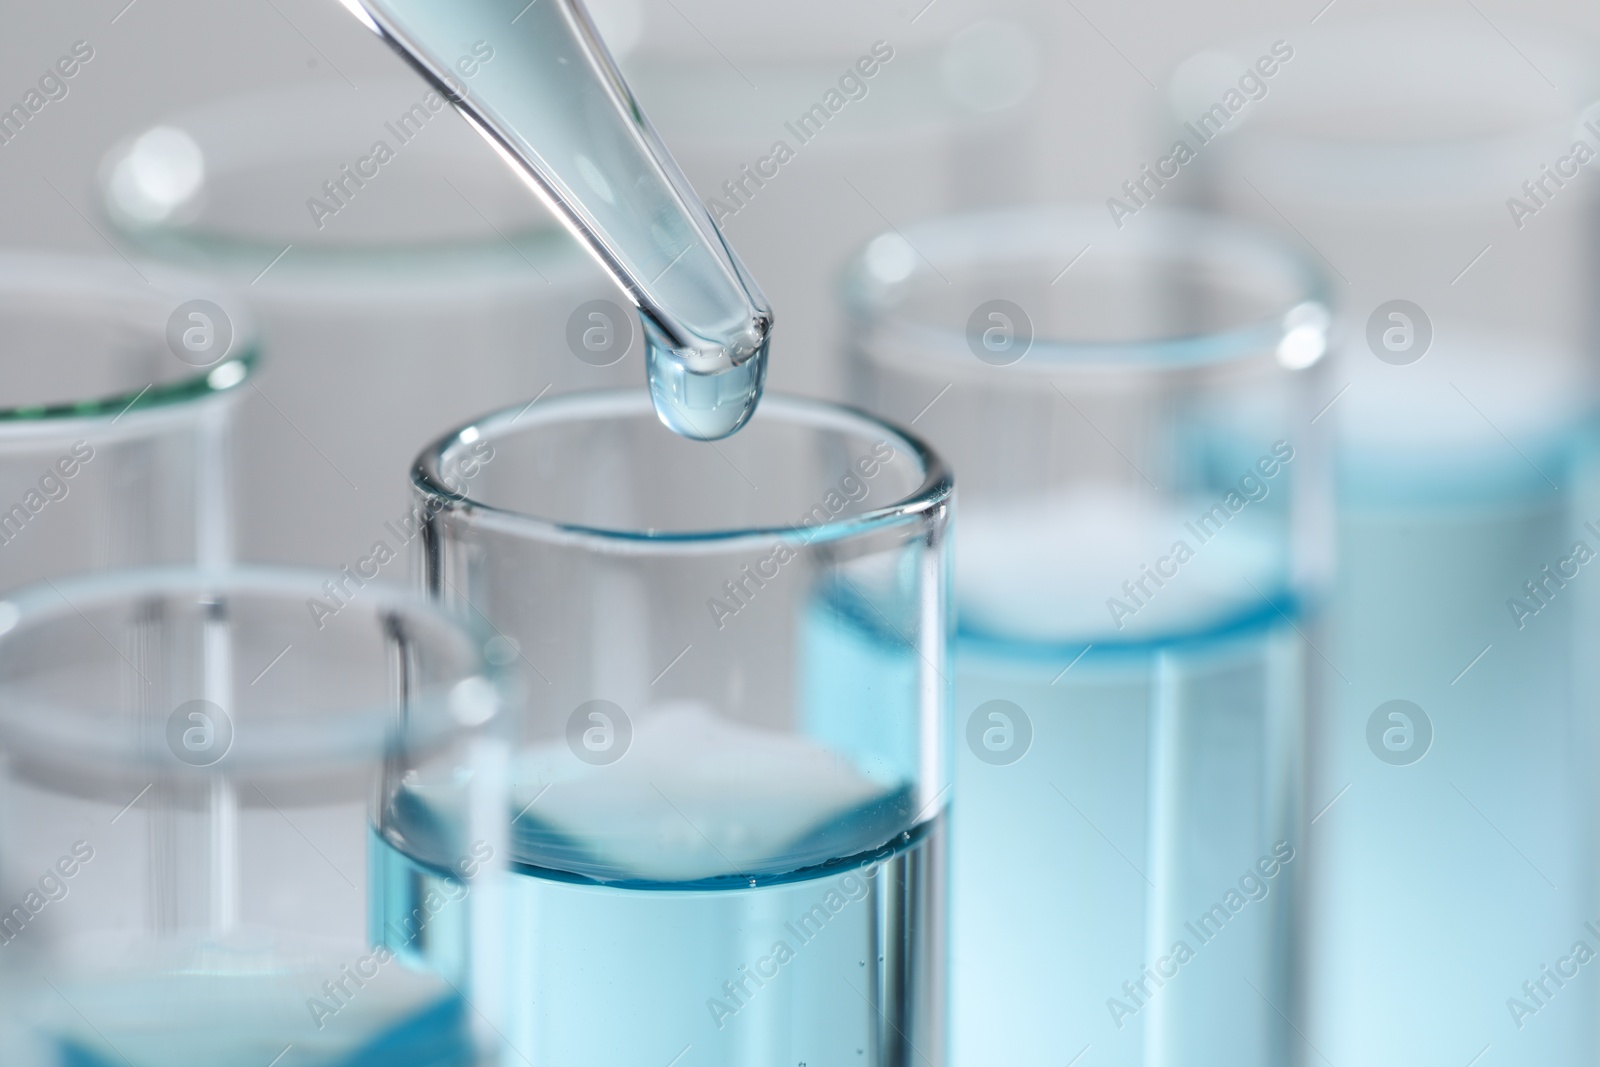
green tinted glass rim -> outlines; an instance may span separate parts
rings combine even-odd
[[[84,419],[117,418],[130,412],[175,406],[234,391],[250,380],[259,358],[259,347],[253,342],[247,342],[239,353],[228,357],[199,374],[161,385],[152,384],[134,392],[125,392],[103,397],[58,403],[0,407],[0,424],[23,424]]]

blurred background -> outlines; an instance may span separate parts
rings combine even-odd
[[[1600,6],[1575,0],[1196,0],[832,0],[786,5],[715,0],[592,0],[592,11],[645,109],[778,312],[768,388],[861,404],[837,277],[872,238],[897,233],[925,260],[919,222],[955,212],[1076,201],[1092,209],[1059,259],[1063,271],[1139,224],[1146,205],[1211,208],[1275,232],[1326,279],[1339,360],[1315,385],[1311,411],[1337,428],[1339,579],[1302,652],[1314,681],[1301,842],[1309,872],[1290,992],[1267,1003],[1286,1023],[1284,1055],[1305,1063],[1580,1063],[1600,1052],[1593,968],[1567,973],[1579,939],[1600,950],[1593,839],[1594,590],[1554,599],[1585,522],[1600,520],[1587,418],[1595,359],[1594,157],[1600,145]],[[0,141],[0,244],[187,269],[243,295],[263,352],[237,403],[235,540],[249,560],[353,567],[410,509],[405,470],[424,443],[484,412],[561,391],[642,383],[641,341],[616,292],[452,111],[431,116],[369,185],[326,192],[426,91],[403,64],[334,0],[78,0],[11,10],[0,42],[0,107],[10,106],[64,55],[81,61],[60,94]],[[1019,1063],[1224,1063],[1115,1042],[1097,993],[1066,1011],[1094,1021],[1038,1035],[1048,1061],[1021,1044],[1005,1053]],[[1051,1013],[1057,989],[1018,973],[964,1023],[958,935],[956,1060],[976,1064],[1016,1034],[1005,1012]],[[1368,718],[1396,701],[1433,711],[1414,761],[1373,740]],[[1263,55],[1281,61],[1225,135],[1202,137],[1192,128]],[[820,131],[794,125],[867,55],[879,65]],[[1157,181],[1178,137],[1208,146]],[[915,423],[942,395],[931,388],[895,416]],[[404,563],[380,576],[409,582]],[[578,343],[597,324],[603,343]]]
[[[616,296],[451,112],[344,211],[314,221],[306,202],[422,94],[407,67],[333,0],[272,0],[240,5],[141,0],[128,4],[39,6],[14,11],[0,47],[17,98],[78,40],[94,55],[23,132],[1,146],[0,186],[12,207],[0,220],[0,242],[105,255],[155,254],[216,273],[248,293],[270,352],[244,401],[242,454],[241,553],[250,558],[340,565],[369,546],[373,519],[402,513],[408,498],[394,462],[440,431],[521,395],[640,380],[641,342],[603,370],[572,359],[566,327],[581,303]],[[783,328],[769,379],[774,389],[846,399],[835,275],[872,235],[950,210],[1053,200],[1107,201],[1171,143],[1173,100],[1206,92],[1206,63],[1174,83],[1173,72],[1198,52],[1264,35],[1307,43],[1374,13],[1433,10],[1462,21],[1515,88],[1552,105],[1580,88],[1557,85],[1528,58],[1527,26],[1539,20],[1600,34],[1600,12],[1575,0],[1518,3],[1222,2],[1196,4],[953,0],[775,5],[685,0],[596,0],[594,13],[652,119],[701,193],[726,205],[718,220],[779,309]],[[879,40],[895,55],[813,143],[801,144],[786,128]],[[1235,181],[1220,198],[1340,258],[1327,244],[1351,235],[1341,222],[1287,217]],[[1485,265],[1540,292],[1580,283],[1531,238]],[[723,190],[783,138],[798,149],[775,178],[741,201]],[[163,156],[160,137],[132,152],[140,133],[179,125],[195,138],[210,174],[186,173],[186,155]],[[1464,264],[1488,241],[1460,233],[1440,258]],[[140,168],[178,200],[150,207],[136,177]],[[1489,196],[1472,219],[1485,230],[1503,224],[1504,206]],[[1199,177],[1162,196],[1172,204],[1206,199]],[[1364,290],[1359,261],[1336,266],[1338,287]],[[317,501],[319,529],[286,516]],[[204,181],[204,205],[190,212],[177,201]],[[390,414],[379,427],[358,416],[375,405]],[[1493,123],[1495,102],[1466,105]]]
[[[1432,10],[1476,22],[1481,46],[1520,65],[1528,93],[1562,94],[1518,49],[1535,20],[1600,33],[1600,12],[1575,0],[1427,4],[1366,2],[1062,3],[961,0],[775,5],[683,0],[598,0],[592,7],[651,117],[703,195],[713,197],[788,134],[784,128],[876,41],[887,41],[897,56],[814,145],[805,145],[776,179],[721,223],[783,313],[784,340],[771,372],[774,388],[827,396],[842,395],[838,321],[821,300],[848,254],[873,234],[944,210],[1054,199],[1106,200],[1168,145],[1169,78],[1182,61],[1209,47],[1267,34],[1301,41],[1379,11]],[[236,167],[249,167],[288,142],[322,156],[292,177],[280,176],[283,200],[208,208],[250,216],[216,221],[225,232],[249,231],[266,258],[240,257],[238,278],[258,290],[285,275],[315,269],[315,246],[436,241],[460,232],[495,243],[527,219],[486,220],[433,175],[414,173],[368,197],[312,233],[303,202],[320,188],[317,165],[352,162],[383,123],[408,105],[409,70],[333,0],[286,0],[238,5],[140,0],[30,7],[13,12],[0,51],[17,97],[77,40],[89,41],[95,57],[24,133],[4,145],[0,182],[11,208],[0,221],[0,238],[9,244],[102,253],[132,250],[107,219],[101,189],[105,156],[116,143],[207,104],[276,89],[291,99],[259,102],[251,120],[230,126]],[[517,387],[436,359],[403,371],[437,399],[441,418],[415,432],[415,441],[531,384],[536,391],[566,372],[565,313],[583,300],[549,294],[571,280],[536,278],[538,266],[512,257],[531,290],[564,312],[517,322],[514,336],[464,336],[465,345],[522,345],[530,360]],[[282,382],[269,367],[257,383],[289,420],[318,402],[300,389],[332,393],[357,377],[379,391],[402,388],[381,380],[402,371],[390,361],[372,374],[319,367],[315,384]],[[320,491],[382,493],[353,475],[344,480],[314,453],[338,449],[303,428],[312,440],[282,439]],[[448,113],[438,152],[459,155],[458,169],[493,187],[492,156]],[[379,338],[330,348],[346,366],[368,368]],[[266,402],[255,396],[245,419],[267,433]],[[311,329],[300,295],[295,323],[268,323],[269,345],[273,329]],[[389,215],[409,216],[409,236]]]

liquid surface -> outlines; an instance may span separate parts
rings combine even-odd
[[[724,438],[747,421],[760,397],[772,323],[769,305],[650,126],[579,4],[566,0],[524,4],[515,0],[345,0],[349,7],[403,52],[535,188],[640,308],[647,340],[648,381],[659,415],[674,432],[698,439]]]
[[[680,1067],[786,1067],[797,1064],[873,1067],[945,1067],[944,790],[917,790],[916,652],[895,634],[869,632],[854,612],[814,604],[804,624],[801,730],[789,732],[729,720],[694,701],[663,704],[635,715],[630,746],[616,763],[590,766],[561,741],[527,749],[514,761],[512,864],[494,937],[478,938],[460,929],[407,946],[417,959],[467,989],[471,973],[505,975],[507,1004],[474,1005],[504,1015],[498,1027],[517,1051],[507,1059],[537,1067],[624,1067],[677,1061]],[[385,831],[372,833],[371,935],[379,938],[434,901],[459,893],[444,865],[428,861],[431,826],[440,822],[425,779],[417,778],[391,806]],[[454,948],[467,943],[501,957],[465,959]],[[840,680],[857,669],[874,672],[872,687],[855,675],[842,691]]]
[[[956,550],[954,583],[960,621],[954,649],[952,858],[952,1045],[955,1064],[1095,1062],[1113,1067],[1183,1064],[1277,1067],[1295,1060],[1294,1035],[1274,1006],[1293,1011],[1290,926],[1307,848],[1299,827],[1305,656],[1294,600],[1283,592],[1288,578],[1279,488],[1262,484],[1224,509],[1221,490],[1176,501],[1089,485],[1059,495],[969,509]],[[884,667],[868,661],[853,668],[872,676]]]

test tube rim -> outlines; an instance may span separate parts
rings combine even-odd
[[[625,530],[562,522],[487,503],[447,487],[436,472],[449,449],[492,438],[497,430],[523,418],[531,408],[526,404],[510,406],[471,421],[434,441],[419,454],[412,468],[412,488],[425,500],[424,511],[429,515],[458,514],[470,521],[540,541],[589,545],[599,551],[638,554],[719,554],[754,544],[769,545],[776,539],[810,545],[856,537],[901,525],[939,521],[940,512],[947,513],[954,494],[954,478],[940,455],[917,435],[859,409],[845,405],[777,393],[764,398],[756,418],[778,416],[792,422],[824,428],[848,426],[887,437],[906,449],[919,465],[923,479],[914,491],[891,503],[812,527],[785,525],[684,531]],[[649,395],[640,390],[617,389],[575,392],[537,402],[544,419],[655,414]]]
[[[369,583],[354,606],[371,618],[394,614],[428,622],[434,635],[452,635],[469,666],[454,681],[429,685],[412,707],[435,708],[425,725],[411,720],[403,730],[396,727],[394,706],[384,703],[341,706],[336,721],[322,712],[273,715],[251,727],[254,758],[234,758],[213,768],[176,766],[164,751],[125,745],[123,732],[86,732],[82,714],[62,716],[58,706],[47,718],[33,701],[0,701],[0,734],[12,756],[75,767],[100,766],[136,770],[154,765],[166,776],[203,778],[218,771],[245,777],[324,770],[356,763],[374,766],[397,745],[407,750],[428,751],[458,736],[496,730],[512,717],[521,691],[514,674],[489,653],[492,637],[485,626],[406,587]],[[282,599],[286,606],[304,607],[305,597],[324,594],[324,583],[339,573],[285,566],[237,564],[221,566],[155,566],[91,572],[36,584],[6,594],[0,601],[0,648],[37,627],[76,616],[92,626],[86,613],[100,606],[215,594],[236,598]],[[470,678],[483,678],[496,694],[497,713],[476,724],[460,724],[447,708],[454,686]],[[288,738],[313,723],[318,727],[315,746]],[[67,729],[27,728],[29,716]],[[74,738],[70,753],[62,755],[62,738]],[[59,720],[76,717],[76,728]]]
[[[1034,389],[1041,378],[1143,380],[1179,372],[1213,371],[1265,363],[1281,371],[1302,370],[1325,357],[1334,304],[1328,277],[1308,256],[1266,231],[1230,218],[1186,209],[1148,208],[1126,225],[1145,228],[1118,238],[1133,241],[1135,254],[1146,254],[1171,233],[1185,233],[1281,268],[1295,291],[1274,314],[1210,332],[1120,340],[1070,340],[1035,335],[1024,359],[1004,366],[987,365],[974,358],[964,331],[926,324],[898,310],[913,286],[941,276],[924,254],[930,247],[959,243],[964,247],[947,255],[960,258],[963,266],[985,262],[1019,262],[1047,249],[1062,253],[1063,266],[1074,254],[1091,255],[1095,244],[1104,244],[1108,218],[1104,207],[1079,203],[1046,204],[945,215],[874,236],[849,262],[841,277],[843,302],[853,321],[854,342],[875,362],[899,348],[940,360],[939,373],[980,379],[988,386],[1012,385],[1021,390]],[[867,251],[876,240],[898,236],[916,252],[916,261],[907,275],[889,281],[875,275]],[[1323,352],[1307,363],[1290,368],[1278,363],[1276,349],[1296,323],[1312,324],[1324,334]],[[1045,243],[1050,236],[1072,235],[1058,249]],[[935,247],[934,260],[950,265]],[[997,249],[996,235],[1006,235]]]

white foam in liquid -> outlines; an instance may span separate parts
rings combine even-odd
[[[1194,629],[1262,603],[1261,593],[1273,593],[1284,559],[1266,515],[1267,501],[1248,503],[1219,529],[1198,526],[1199,517],[1221,502],[1225,492],[1181,506],[1144,493],[1106,485],[1087,485],[1046,496],[964,509],[956,543],[955,587],[963,628],[1000,637],[1037,641],[1135,640]],[[1175,573],[1157,583],[1143,568],[1158,568]],[[1177,545],[1186,545],[1191,558],[1179,563]],[[1107,606],[1113,598],[1132,613]],[[1124,582],[1135,583],[1134,595],[1125,590]],[[1283,489],[1268,482],[1270,495]]]
[[[1480,336],[1466,341],[1439,337],[1420,362],[1395,367],[1376,360],[1362,347],[1344,352],[1338,368],[1351,387],[1330,411],[1336,415],[1345,447],[1380,463],[1407,463],[1427,456],[1459,463],[1461,449],[1504,448],[1504,437],[1523,441],[1561,431],[1587,403],[1587,375],[1581,360],[1564,353],[1529,348],[1527,341]]]
[[[683,702],[658,706],[637,714],[630,746],[616,763],[595,767],[577,760],[563,740],[526,750],[515,769],[515,806],[528,809],[543,823],[581,843],[596,861],[642,880],[677,882],[719,877],[755,869],[825,824],[889,792],[883,785],[868,779],[834,752],[801,736],[753,727],[725,719],[700,703]]]

